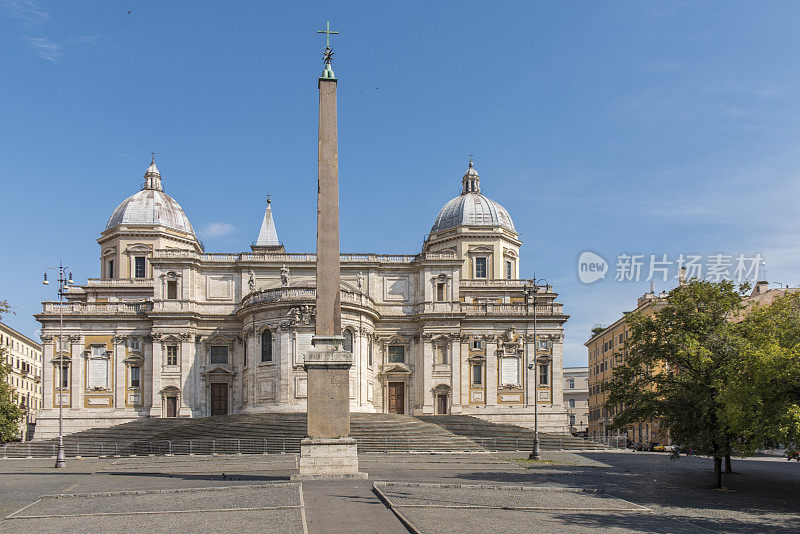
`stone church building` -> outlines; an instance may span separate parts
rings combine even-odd
[[[305,411],[307,386],[303,357],[311,345],[315,318],[315,254],[286,252],[278,237],[269,200],[258,237],[250,252],[206,253],[181,206],[162,190],[162,177],[153,160],[146,171],[142,190],[125,199],[112,213],[100,238],[100,277],[69,289],[64,306],[64,337],[59,339],[59,303],[44,301],[41,321],[44,358],[44,406],[38,417],[37,439],[58,435],[58,402],[63,404],[65,433],[120,423],[143,417],[199,417],[237,413]],[[410,414],[468,414],[495,421],[532,425],[534,401],[538,401],[541,430],[563,432],[569,427],[562,392],[562,349],[564,314],[552,286],[533,288],[519,277],[519,235],[507,210],[481,193],[480,178],[471,161],[461,181],[461,192],[439,211],[421,252],[409,255],[341,254],[341,306],[345,348],[355,354],[350,376],[350,411]],[[529,370],[535,352],[542,365]],[[533,337],[534,297],[537,339]]]

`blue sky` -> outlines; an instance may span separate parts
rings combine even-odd
[[[796,59],[800,43],[798,2],[353,2],[73,2],[0,0],[0,141],[3,230],[0,234],[0,299],[8,299],[17,313],[3,319],[30,336],[36,335],[38,302],[55,298],[55,287],[40,285],[42,269],[64,259],[79,283],[99,274],[97,239],[115,205],[140,188],[150,151],[155,150],[166,190],[181,204],[210,252],[244,251],[257,236],[266,194],[270,192],[279,235],[289,251],[314,251],[317,112],[316,78],[321,70],[322,39],[314,33],[329,19],[342,36],[334,39],[339,98],[342,250],[417,253],[441,205],[458,194],[468,154],[475,154],[483,192],[508,208],[522,237],[522,277],[543,276],[555,285],[571,318],[566,327],[565,364],[578,365],[586,362],[585,340],[594,324],[614,322],[648,288],[648,281],[614,282],[614,264],[619,254],[762,254],[770,281],[798,285],[798,201],[800,197],[800,73]],[[589,286],[577,280],[577,257],[584,250],[596,251],[611,264],[609,276]],[[674,283],[657,281],[659,292]]]

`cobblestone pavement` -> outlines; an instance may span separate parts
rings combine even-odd
[[[288,476],[297,472],[295,455],[193,456],[68,460],[67,469],[54,470],[51,460],[0,460],[0,518],[16,512],[27,519],[6,519],[0,522],[1,532],[128,531],[134,528],[154,532],[238,530],[242,532],[303,532],[304,514],[309,532],[403,532],[403,527],[369,490],[373,481],[407,484],[406,488],[388,493],[391,502],[423,532],[450,533],[494,531],[521,532],[701,532],[800,532],[800,465],[775,458],[734,460],[734,473],[723,478],[729,492],[711,490],[711,459],[692,457],[674,461],[659,453],[590,451],[584,452],[544,452],[542,462],[527,462],[523,453],[481,454],[360,454],[360,470],[368,472],[370,482],[288,484]],[[59,494],[72,494],[80,497],[41,498]],[[541,488],[534,490],[507,489],[503,486]],[[329,500],[338,513],[330,513]]]

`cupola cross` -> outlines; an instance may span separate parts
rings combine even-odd
[[[332,35],[339,34],[339,32],[337,31],[330,30],[330,22],[326,20],[326,29],[317,31],[318,34],[326,34],[326,49],[330,49],[330,36]]]

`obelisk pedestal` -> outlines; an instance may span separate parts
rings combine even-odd
[[[337,83],[331,64],[333,53],[328,43],[325,50],[325,68],[319,81],[318,211],[317,216],[316,299],[315,335],[312,339],[313,349],[305,354],[304,367],[307,373],[307,437],[301,441],[301,452],[298,478],[366,478],[366,474],[358,472],[357,443],[350,435],[350,415],[349,374],[353,361],[352,353],[344,351],[341,330],[338,172],[338,146],[336,89]],[[329,39],[331,32],[329,26],[325,32]]]

